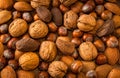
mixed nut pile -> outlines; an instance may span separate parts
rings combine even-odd
[[[0,78],[120,78],[120,20],[120,0],[0,0]]]

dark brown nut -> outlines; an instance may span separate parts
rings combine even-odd
[[[107,63],[107,57],[103,54],[99,54],[96,59],[96,64],[100,65],[103,64]]]
[[[1,78],[17,78],[16,75],[15,71],[14,70],[11,66],[6,66],[1,72]]]
[[[78,60],[75,60],[71,65],[71,71],[75,73],[77,73],[81,72],[81,71],[83,67],[83,66],[82,62]]]
[[[62,14],[59,8],[54,7],[54,8],[51,9],[51,11],[53,18],[53,22],[58,26],[62,25]]]
[[[28,21],[26,22],[31,22],[32,21],[32,17],[30,13],[28,12],[24,12],[22,16],[24,20]]]
[[[12,21],[12,23],[10,23],[9,27],[9,31],[10,35],[14,37],[18,37],[22,35],[27,31],[28,27],[27,22],[25,20],[18,18],[19,19],[14,19],[16,20]]]
[[[114,48],[118,46],[118,39],[114,36],[110,36],[107,41],[106,44],[108,47]]]
[[[73,37],[81,37],[83,34],[83,32],[78,29],[75,29],[72,34]]]
[[[53,61],[49,66],[48,71],[51,76],[55,78],[63,78],[63,77],[66,73],[68,68],[66,64],[61,61]]]
[[[4,68],[7,62],[5,58],[4,57],[0,57],[0,70]]]
[[[120,69],[116,68],[112,69],[108,75],[108,78],[119,78],[120,76]]]
[[[76,75],[72,73],[68,73],[68,75],[67,73],[65,78],[77,78],[77,76]]]
[[[76,48],[77,47],[82,43],[82,40],[79,38],[72,38],[71,42],[75,44]]]
[[[70,10],[69,9],[69,8],[65,6],[64,6],[62,3],[59,7],[62,12],[65,13]]]
[[[4,24],[0,25],[0,33],[4,34],[8,32],[8,24]]]
[[[40,6],[44,6],[49,7],[51,0],[31,0],[31,6],[34,8],[36,8]]]
[[[104,7],[110,11],[117,15],[120,15],[120,7],[116,4],[108,2],[104,4]]]
[[[111,34],[114,30],[114,24],[113,20],[107,20],[97,31],[97,33],[96,31],[97,36],[101,37],[104,36]]]
[[[94,1],[98,4],[103,4],[104,2],[104,0],[96,0]]]
[[[68,55],[72,54],[75,50],[75,45],[71,42],[63,40],[65,39],[60,39],[59,36],[56,41],[57,48],[64,54]]]
[[[82,10],[84,13],[88,13],[92,12],[95,7],[95,4],[93,0],[89,0],[83,5]]]
[[[115,25],[115,29],[116,28],[120,27],[120,16],[119,15],[115,15],[114,14],[113,19]]]
[[[21,57],[20,55],[19,61],[19,65],[23,68],[21,69],[28,70],[32,70],[36,68],[39,64],[39,58],[37,54],[32,52],[26,52],[28,53],[24,53]]]
[[[49,33],[47,37],[48,42],[49,41],[51,41],[55,42],[57,38],[57,35],[54,33]]]
[[[45,61],[49,62],[54,60],[56,57],[57,53],[57,49],[55,43],[50,41],[43,41],[41,44],[39,52],[40,57]]]
[[[19,40],[17,38],[13,38],[9,40],[7,44],[7,47],[11,49],[16,49],[16,42]]]
[[[93,70],[91,70],[87,72],[86,75],[87,78],[97,78],[97,73]]]
[[[69,6],[76,2],[78,0],[59,0],[63,5],[68,6]]]
[[[104,6],[102,5],[97,5],[95,9],[95,10],[99,16],[100,14],[101,16],[101,14],[104,10]]]
[[[79,49],[79,53],[83,60],[92,60],[96,58],[98,54],[97,50],[93,43],[91,42],[84,42],[80,44]]]
[[[60,36],[64,36],[68,35],[68,32],[66,27],[62,26],[58,28],[58,33]]]
[[[5,51],[4,49],[4,54],[3,54],[6,59],[13,59],[14,58],[14,54],[12,50],[10,49],[6,49]]]
[[[39,77],[37,78],[49,78],[49,76],[48,72],[42,71],[39,73]]]
[[[93,40],[93,35],[88,33],[84,33],[83,37],[81,38],[85,41],[89,41],[92,42]]]
[[[20,18],[21,17],[21,13],[19,11],[15,11],[11,14],[13,15],[13,19]]]
[[[39,66],[39,70],[44,71],[46,71],[48,68],[49,64],[46,62],[42,62]]]
[[[31,71],[19,70],[18,69],[17,74],[18,78],[27,78],[25,77],[31,78],[35,78],[35,74]]]
[[[80,16],[77,22],[78,22],[77,25],[80,30],[83,31],[87,32],[88,31],[93,30],[96,25],[96,21],[94,17],[90,15],[84,14]]]
[[[0,37],[0,41],[4,44],[8,42],[11,38],[9,34],[2,34]]]
[[[0,21],[1,19],[0,24],[2,24],[10,20],[12,16],[11,12],[6,10],[2,10],[1,12],[0,10]],[[4,17],[5,17],[5,18],[4,19]]]
[[[15,2],[14,7],[17,11],[32,11],[33,10],[30,4],[24,1],[19,1],[21,2]],[[21,5],[22,5],[22,6],[21,7]]]
[[[75,29],[77,27],[77,23],[78,15],[74,12],[71,10],[69,11],[64,14],[64,26],[69,29]],[[73,19],[73,17],[74,17],[74,18]]]
[[[12,6],[14,1],[12,0],[3,0],[5,1],[1,0],[0,1],[0,9],[10,9]]]
[[[107,76],[112,69],[112,67],[113,66],[106,64],[98,66],[97,66],[95,70],[97,74],[97,78],[107,78]]]
[[[45,37],[48,33],[48,28],[46,24],[40,20],[36,20],[38,21],[34,21],[34,22],[30,24],[29,29],[29,33],[32,38],[40,38]]]
[[[85,73],[86,73],[90,70],[94,70],[96,67],[96,65],[94,61],[82,61],[83,67],[82,72]]]
[[[50,22],[52,18],[52,15],[50,11],[49,12],[49,8],[48,10],[45,6],[40,6],[36,8],[36,11],[40,19],[41,19],[46,22]]]
[[[17,50],[15,50],[15,58],[13,59],[17,60],[20,59],[18,58],[24,54],[25,53]]]
[[[102,12],[101,17],[103,20],[113,19],[112,18],[112,13],[108,10],[106,10]]]
[[[98,51],[102,51],[102,53],[105,49],[105,45],[102,40],[98,39],[94,41],[94,44]]]
[[[15,60],[9,60],[8,63],[8,65],[12,67],[13,69],[17,69],[19,65],[17,61]]]
[[[39,45],[39,43],[33,39],[29,38],[24,39],[26,38],[22,39],[20,39],[20,40],[16,42],[16,49],[20,51],[26,52],[27,51],[34,51],[38,49]]]
[[[3,42],[2,44],[0,41],[0,57],[3,56],[4,48]]]
[[[59,7],[60,3],[59,0],[52,0],[52,6],[55,7]]]
[[[57,31],[57,27],[54,22],[50,22],[48,25],[49,30],[52,32],[56,32]]]
[[[107,47],[105,51],[105,54],[108,60],[108,63],[111,65],[115,65],[119,59],[119,52],[118,48],[109,48]]]
[[[60,60],[65,63],[68,67],[69,68],[70,68],[72,63],[74,62],[74,58],[70,56],[62,56]]]

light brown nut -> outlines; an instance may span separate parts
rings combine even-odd
[[[0,57],[2,57],[3,56],[4,48],[3,44],[0,42]]]
[[[51,41],[43,41],[41,44],[39,52],[40,57],[45,61],[49,62],[54,60],[56,57],[57,53],[57,49],[55,43]]]
[[[105,51],[105,54],[108,60],[108,63],[112,65],[115,65],[117,62],[119,58],[119,50],[116,48],[111,48],[107,47]]]
[[[46,36],[48,32],[48,28],[46,24],[40,20],[38,20],[30,24],[29,29],[29,33],[32,38],[41,38]]]
[[[1,78],[17,78],[16,75],[15,71],[14,70],[11,66],[6,66],[1,72]]]
[[[94,44],[91,43],[93,42],[85,42],[81,43],[81,45],[79,47],[79,53],[83,60],[92,60],[96,58],[98,54],[96,47],[95,48]]]
[[[104,7],[110,11],[117,15],[120,15],[120,7],[116,4],[108,2],[104,4]]]
[[[19,62],[19,64],[22,68],[24,70],[32,70],[36,68],[39,64],[39,58],[37,54],[32,52],[26,52],[28,53],[24,53],[21,57],[20,55]]]
[[[113,69],[112,69],[108,75],[108,77],[106,78],[119,78],[120,76],[120,69],[116,68],[115,68]]]
[[[16,50],[15,51],[15,60],[18,60],[20,56],[21,56],[25,53],[24,52]]]
[[[13,4],[13,0],[0,0],[0,9],[7,9],[11,8]]]
[[[10,23],[9,27],[9,31],[10,35],[14,37],[18,37],[22,35],[27,31],[28,27],[27,22],[24,20],[19,18],[17,19],[16,19]]]
[[[71,10],[67,12],[64,14],[64,26],[69,29],[75,29],[77,27],[77,23],[78,15],[74,12]]]
[[[120,27],[120,16],[119,15],[115,15],[114,14],[113,19],[115,25],[115,29],[116,28]]]
[[[51,76],[55,78],[63,78],[63,77],[66,73],[68,68],[66,64],[61,61],[53,61],[49,66],[48,71]]]
[[[35,74],[31,71],[19,70],[18,69],[17,74],[18,78],[35,78]]]
[[[85,31],[86,32],[92,30],[93,30],[96,25],[96,21],[94,17],[90,15],[84,14],[80,16],[77,22],[77,26],[81,31]]]
[[[2,24],[10,20],[12,16],[11,12],[6,10],[2,10],[1,12],[0,10],[0,21],[1,19],[0,24]]]
[[[107,76],[112,69],[112,66],[111,66],[107,64],[103,64],[105,65],[101,65],[97,67],[96,68],[95,70],[98,76],[98,78],[107,78]]]
[[[26,2],[22,1],[18,2],[17,1],[14,5],[14,8],[18,11],[32,11],[33,10],[30,4]]]
[[[59,0],[60,2],[66,6],[69,6],[77,1],[78,0]]]

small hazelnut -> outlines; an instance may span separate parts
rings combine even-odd
[[[21,13],[19,11],[15,11],[11,14],[13,15],[13,19],[20,18],[21,17]]]
[[[104,6],[102,5],[97,5],[95,9],[95,10],[98,15],[102,15],[101,14],[104,10]]]
[[[17,69],[19,65],[17,61],[15,60],[9,60],[8,63],[9,66],[13,67],[13,69]]]
[[[48,69],[49,64],[46,62],[42,62],[39,66],[39,70],[44,71]]]
[[[85,41],[89,41],[92,42],[93,40],[93,35],[88,33],[84,33],[83,37],[81,38]]]
[[[96,64],[100,65],[103,64],[107,63],[107,57],[103,54],[99,54],[96,59]]]
[[[22,16],[24,20],[28,21],[26,22],[31,22],[32,21],[32,17],[30,13],[28,12],[24,12]]]
[[[51,41],[55,42],[57,38],[57,35],[54,33],[49,33],[47,37],[48,42],[49,41]]]
[[[58,27],[56,26],[54,22],[50,22],[48,25],[49,30],[52,32],[56,32]]]
[[[14,54],[12,50],[11,49],[7,49],[3,51],[5,52],[3,54],[6,59],[13,59],[14,58]]]
[[[39,72],[39,77],[37,78],[49,78],[49,76],[48,72],[44,71],[40,71],[42,72]]]
[[[9,34],[2,34],[0,37],[0,41],[4,44],[8,42],[11,38]]]
[[[0,25],[0,33],[4,34],[8,32],[8,24],[4,24]]]
[[[39,20],[40,20],[38,15],[36,13],[33,18],[34,18],[34,21]]]
[[[19,40],[17,38],[13,38],[9,40],[7,44],[7,47],[11,49],[16,49],[16,42]]]
[[[97,78],[97,74],[96,71],[92,70],[89,70],[86,74],[86,78]]]
[[[6,64],[7,61],[6,60],[4,57],[0,57],[0,70],[4,68]]]
[[[112,13],[108,10],[106,10],[102,12],[101,17],[103,20],[111,19],[112,17]]]
[[[94,16],[92,17],[97,18],[97,14],[95,12],[92,12],[88,15]]]
[[[84,34],[83,33],[81,30],[77,29],[75,29],[72,34],[73,37],[80,37]]]
[[[61,36],[66,36],[68,33],[67,28],[63,26],[62,26],[58,28],[58,34]]]
[[[82,40],[81,42],[80,38],[72,38],[71,42],[75,44],[76,48],[77,47],[81,44]]]
[[[76,75],[72,73],[68,73],[65,78],[76,78]]]
[[[78,58],[79,54],[77,50],[75,48],[75,50],[71,56],[76,59]]]
[[[69,8],[65,6],[64,6],[62,3],[59,7],[62,12],[64,13],[70,10],[69,9]]]

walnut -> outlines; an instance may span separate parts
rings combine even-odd
[[[15,19],[9,26],[9,34],[10,32],[11,36],[15,37],[18,37],[22,35],[27,31],[28,27],[27,22],[25,20],[18,18],[19,19]]]
[[[43,41],[40,47],[39,54],[42,59],[49,62],[50,61],[54,60],[56,56],[57,52],[56,46],[54,42],[48,41]]]
[[[48,71],[51,76],[55,78],[63,78],[63,77],[66,73],[68,68],[66,64],[61,61],[53,61],[49,66]]]
[[[40,20],[38,20],[34,22],[30,25],[29,29],[29,33],[32,38],[41,38],[46,36],[48,32],[48,28],[46,24]]]
[[[37,54],[32,52],[26,52],[28,53],[24,53],[19,59],[19,65],[23,68],[21,69],[28,70],[32,70],[36,68],[39,64],[39,58]]]
[[[81,45],[79,47],[79,53],[83,60],[92,60],[96,58],[98,54],[96,47],[90,42],[85,42],[81,43]]]
[[[80,30],[83,31],[87,32],[88,31],[93,30],[96,25],[96,21],[94,17],[90,15],[84,14],[79,17],[77,25]]]

